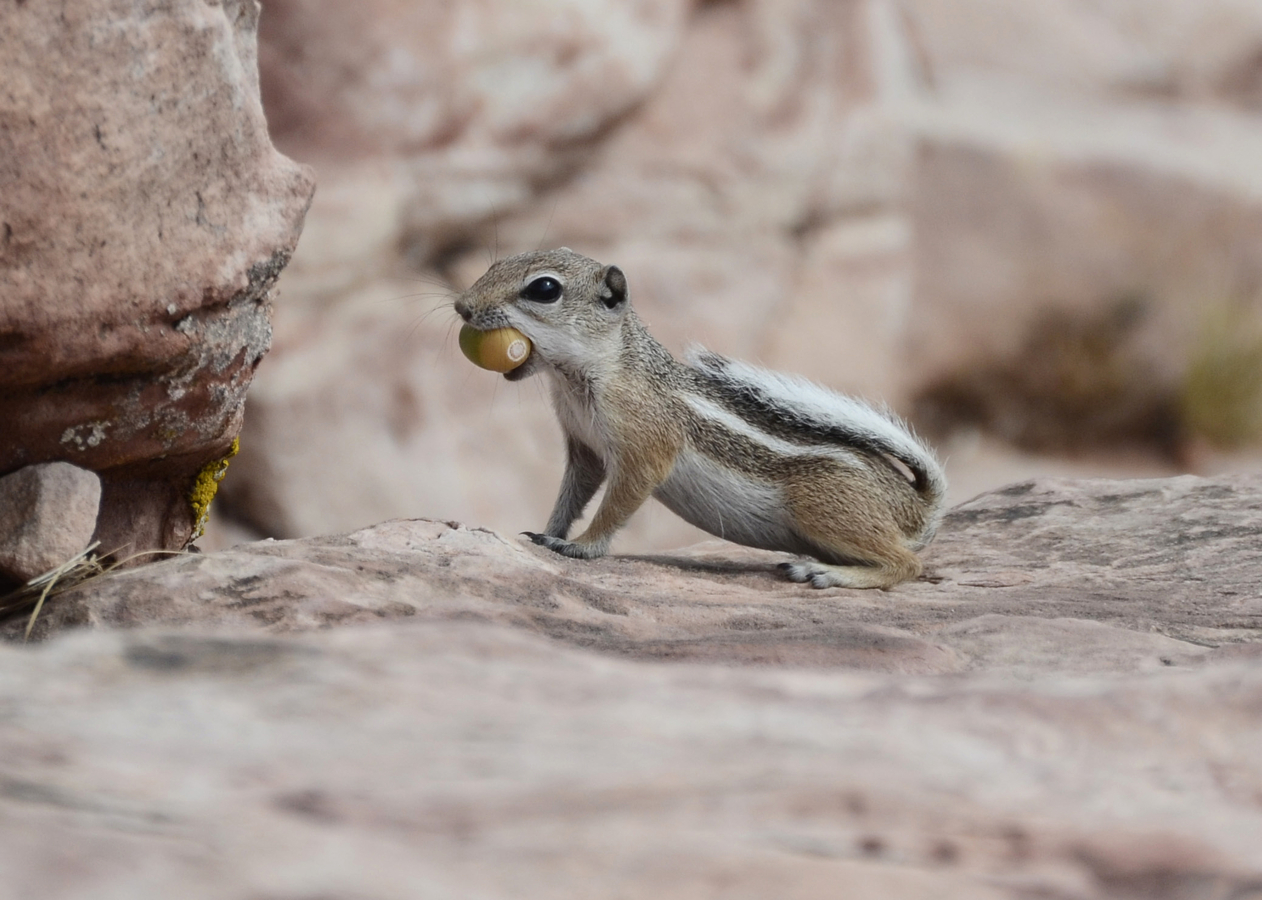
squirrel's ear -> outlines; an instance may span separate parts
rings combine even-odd
[[[606,307],[612,310],[627,301],[628,289],[626,278],[621,269],[613,265],[609,265],[603,270],[603,281],[604,285],[601,295],[601,300]]]

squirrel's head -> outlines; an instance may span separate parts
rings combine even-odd
[[[548,365],[564,371],[586,371],[616,353],[621,326],[629,311],[628,287],[624,273],[616,266],[604,265],[563,247],[557,250],[529,252],[498,261],[468,289],[455,298],[454,309],[467,323],[480,331],[512,326],[527,336],[534,348],[526,363],[504,375],[508,380],[520,380]]]

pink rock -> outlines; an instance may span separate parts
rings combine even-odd
[[[85,549],[89,545],[96,526],[101,494],[100,480],[96,474],[64,462],[54,462],[28,466],[0,478],[0,580],[5,576],[23,582],[57,567]]]
[[[1237,625],[1262,611],[1254,585],[1262,560],[1262,479],[1239,477],[1208,479],[1186,477],[1127,481],[1046,479],[1013,485],[952,508],[925,556],[926,576],[888,592],[807,589],[778,577],[774,565],[787,557],[714,541],[666,554],[574,561],[535,547],[514,535],[428,520],[386,522],[348,535],[248,544],[217,553],[182,557],[132,572],[115,574],[59,596],[41,615],[36,638],[80,625],[123,626],[146,622],[257,628],[283,633],[386,618],[467,619],[493,621],[581,646],[636,658],[846,668],[922,674],[983,670],[1022,678],[1053,672],[1126,673],[1198,662],[1212,646],[1254,639]],[[8,623],[2,633],[19,636],[25,623]]]
[[[56,7],[35,3],[11,6],[0,22],[0,312],[0,473],[60,458],[100,473],[103,500],[97,536],[110,549],[184,546],[195,524],[188,494],[201,467],[223,456],[240,427],[245,391],[272,338],[269,317],[273,283],[294,248],[313,189],[312,174],[272,148],[258,95],[254,35],[259,9],[255,0],[208,4],[186,1],[156,6],[97,0],[72,0]]]
[[[1255,897],[1262,878],[1261,630],[1262,478],[1024,482],[954,508],[927,554],[927,578],[886,592],[818,591],[776,580],[772,556],[717,543],[670,556],[576,561],[482,529],[422,520],[389,522],[356,533],[187,556],[106,576],[48,602],[45,629],[109,625],[22,649],[0,645],[0,760],[0,870],[15,897],[410,897],[416,895],[523,900],[563,897],[980,900]]]

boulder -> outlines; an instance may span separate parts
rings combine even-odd
[[[1257,793],[1262,780],[1262,607],[1262,478],[1020,482],[953,509],[926,555],[926,578],[885,592],[810,589],[776,579],[773,556],[718,544],[668,556],[572,561],[495,532],[434,521],[396,521],[344,536],[256,544],[115,572],[48,601],[39,634],[93,624],[30,649],[0,646],[0,836],[0,867],[13,894],[46,897],[513,897],[957,898],[961,900],[1253,898],[1262,890]]]
[[[343,536],[252,543],[212,554],[188,555],[89,582],[49,600],[32,634],[37,640],[71,627],[171,624],[258,629],[277,634],[395,618],[495,622],[573,645],[642,660],[696,660],[939,674],[980,670],[1022,677],[1067,671],[1127,673],[1194,664],[1215,649],[1262,639],[1261,602],[1252,586],[1262,561],[1262,478],[1026,481],[953,508],[925,555],[925,576],[888,592],[810,589],[784,580],[774,566],[787,557],[716,541],[668,554],[572,561],[510,535],[433,520],[397,520]],[[25,620],[8,622],[4,634],[19,636]]]
[[[1084,900],[1255,897],[1262,880],[1257,851],[1262,672],[1254,660],[1131,678],[1082,678],[1041,683],[629,662],[561,646],[486,623],[430,621],[290,637],[152,631],[83,635],[31,651],[0,650],[0,682],[9,726],[0,735],[5,774],[0,782],[0,860],[14,896],[151,898],[366,897],[372,898],[617,896],[631,898],[834,898],[1010,900],[1050,895]]]
[[[101,491],[100,479],[93,473],[64,462],[54,462],[28,466],[0,478],[0,585],[6,579],[23,582],[54,569],[84,551],[89,545],[97,523]]]
[[[63,5],[16,4],[0,20],[0,394],[0,473],[60,459],[99,473],[103,492],[96,536],[108,550],[184,547],[195,530],[197,515],[189,498],[200,472],[226,455],[240,428],[245,391],[272,338],[269,315],[275,281],[294,248],[313,189],[312,173],[280,155],[271,145],[258,93],[255,42],[258,2],[136,4],[114,0],[71,0]]]

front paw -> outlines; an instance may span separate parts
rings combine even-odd
[[[525,536],[529,537],[534,543],[571,558],[582,559],[592,559],[603,555],[604,551],[597,547],[572,541],[546,534],[523,532]]]

